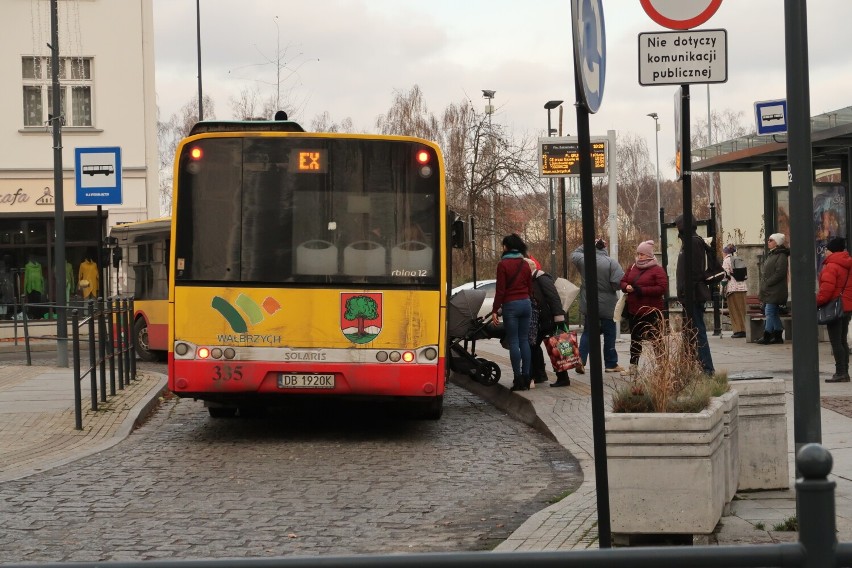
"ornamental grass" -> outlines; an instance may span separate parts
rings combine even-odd
[[[667,318],[660,316],[649,334],[649,338],[644,342],[639,365],[630,382],[616,389],[612,398],[612,411],[621,413],[632,412],[657,413],[661,412],[690,413],[700,412],[709,405],[710,398],[724,394],[728,389],[727,374],[719,373],[709,376],[704,373],[698,359],[695,348],[695,330],[688,326],[678,332],[669,325]]]

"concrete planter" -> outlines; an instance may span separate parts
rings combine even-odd
[[[785,384],[783,379],[755,379],[731,380],[732,388],[739,393],[739,437],[740,443],[739,490],[756,490],[787,489],[790,485]]]
[[[721,516],[726,499],[725,414],[725,401],[715,397],[706,409],[698,413],[605,413],[612,532],[625,535],[654,534],[712,534]]]
[[[738,394],[737,390],[731,390],[719,397],[723,407],[723,429],[724,433],[723,446],[723,452],[725,459],[725,504],[730,503],[736,493],[738,488],[740,472],[739,443]]]

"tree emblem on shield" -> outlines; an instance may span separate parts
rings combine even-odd
[[[341,293],[341,315],[340,326],[343,333],[351,342],[358,344],[368,343],[377,337],[382,328],[382,293]]]

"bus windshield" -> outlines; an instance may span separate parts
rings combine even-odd
[[[241,283],[250,285],[305,284],[439,288],[439,248],[440,181],[438,157],[433,149],[415,141],[312,137],[266,137],[258,135],[237,137],[217,136],[202,138],[185,145],[180,157],[179,178],[180,198],[175,209],[175,284]]]

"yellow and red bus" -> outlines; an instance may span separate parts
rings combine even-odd
[[[170,390],[178,396],[204,400],[211,417],[230,417],[257,407],[273,406],[284,397],[327,396],[403,399],[417,407],[417,414],[436,420],[441,415],[447,375],[446,346],[446,304],[449,248],[443,159],[437,144],[413,137],[305,132],[296,122],[286,121],[199,122],[177,148],[173,189],[168,358]]]
[[[132,295],[134,299],[134,326],[137,357],[145,361],[165,361],[168,351],[168,327],[169,261],[171,230],[171,218],[156,219],[115,225],[110,232],[118,251],[113,258],[120,261],[117,267],[117,288],[119,295]]]

